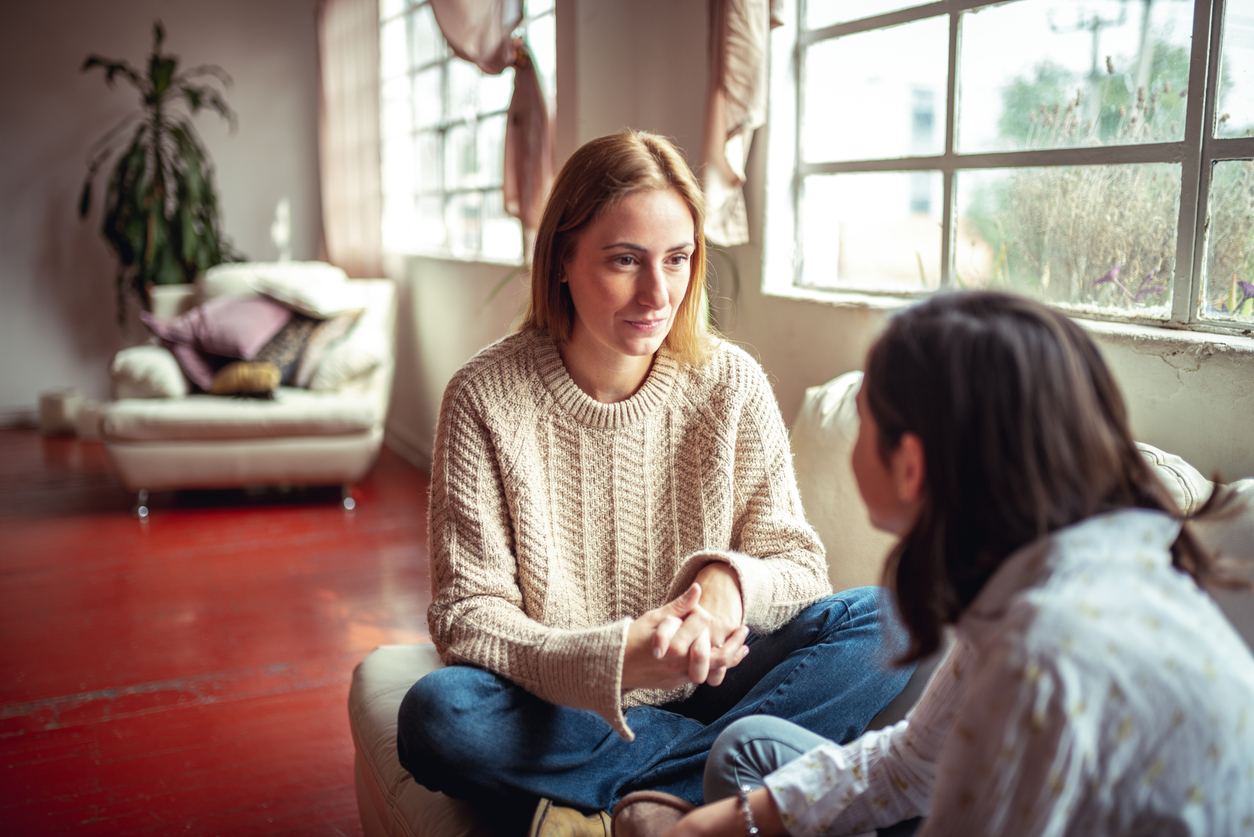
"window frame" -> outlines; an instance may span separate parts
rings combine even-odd
[[[490,183],[450,186],[448,182],[448,137],[456,128],[467,127],[472,144],[477,147],[481,126],[488,120],[507,117],[508,106],[491,110],[477,110],[449,116],[448,102],[451,95],[451,65],[460,61],[441,34],[442,57],[420,64],[413,63],[407,34],[407,57],[405,74],[384,78],[380,72],[380,119],[386,106],[383,96],[384,83],[403,77],[408,81],[411,99],[414,79],[420,74],[438,67],[440,76],[440,118],[431,125],[418,126],[412,116],[407,132],[389,135],[381,133],[381,142],[386,143],[404,136],[408,142],[408,151],[416,157],[419,135],[434,134],[437,142],[437,153],[441,164],[435,178],[439,187],[421,190],[417,171],[418,161],[414,161],[415,178],[405,193],[415,206],[423,199],[439,199],[445,219],[443,244],[439,246],[412,244],[402,248],[385,248],[386,252],[409,256],[422,256],[480,263],[520,264],[525,254],[521,224],[517,220],[519,241],[518,256],[513,258],[484,253],[482,228],[477,249],[473,250],[454,245],[459,232],[448,223],[450,201],[465,195],[480,195],[481,205],[486,204],[490,195],[503,191],[503,181],[499,176]],[[431,7],[431,0],[405,0],[397,13],[384,17],[382,2],[379,7],[378,24],[381,40],[386,24],[416,15],[425,7]],[[529,13],[527,0],[515,0],[522,7],[523,15],[512,36],[526,38],[532,23],[546,17],[556,18],[556,1],[536,14]],[[481,79],[488,76],[472,63],[464,62]],[[382,189],[386,208],[389,191],[385,182]],[[479,173],[481,177],[487,168],[479,161]],[[552,101],[553,91],[546,91],[546,97]],[[513,67],[507,70],[512,80]]]
[[[1181,189],[1177,227],[1177,246],[1170,311],[1167,316],[1060,307],[1084,318],[1228,334],[1254,332],[1248,323],[1199,317],[1205,257],[1205,236],[1211,177],[1207,176],[1217,161],[1254,159],[1254,137],[1216,137],[1214,133],[1224,0],[1195,0],[1188,89],[1203,92],[1187,98],[1183,140],[1144,144],[965,153],[955,151],[961,14],[995,4],[985,0],[943,0],[812,30],[804,29],[805,0],[787,0],[784,25],[772,33],[770,147],[767,164],[766,219],[763,289],[768,294],[842,303],[882,303],[926,296],[933,291],[857,289],[823,290],[800,286],[803,248],[799,209],[804,177],[823,174],[940,171],[942,178],[941,290],[952,289],[956,230],[955,175],[962,171],[1002,168],[1151,163],[1168,163],[1181,165]],[[944,109],[944,148],[940,154],[809,164],[802,156],[806,47],[830,39],[941,16],[948,16],[948,57]]]

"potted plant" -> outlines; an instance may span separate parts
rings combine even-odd
[[[127,63],[90,54],[81,68],[84,72],[100,66],[110,87],[119,75],[139,91],[142,104],[92,146],[79,207],[80,218],[86,216],[91,204],[93,179],[98,168],[124,146],[107,184],[102,232],[118,259],[116,279],[119,324],[125,323],[125,296],[129,288],[147,308],[151,286],[191,282],[199,272],[222,262],[242,259],[222,234],[210,160],[189,118],[205,107],[215,111],[235,128],[237,118],[217,88],[204,82],[216,79],[225,89],[232,81],[222,68],[209,64],[178,73],[178,57],[161,51],[165,32],[159,19],[153,26],[153,49],[143,74]]]

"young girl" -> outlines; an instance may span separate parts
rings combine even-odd
[[[776,719],[753,717],[730,727],[716,744],[706,770],[706,800],[722,799],[690,814],[670,830],[670,837],[742,833],[753,823],[764,837],[858,833],[925,815],[919,835],[1254,834],[1254,657],[1197,582],[1216,580],[1216,569],[1133,444],[1121,395],[1091,339],[1070,319],[1033,301],[1000,292],[939,295],[896,316],[870,351],[858,404],[861,426],[851,463],[874,525],[901,536],[886,569],[912,640],[907,659],[918,659],[936,650],[945,625],[956,625],[957,643],[908,720],[843,747]]]

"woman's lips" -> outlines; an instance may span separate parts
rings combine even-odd
[[[664,326],[667,320],[663,318],[659,319],[626,320],[626,323],[633,328],[642,331],[654,331]]]

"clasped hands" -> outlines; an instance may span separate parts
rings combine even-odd
[[[722,683],[727,670],[742,661],[749,651],[745,643],[749,628],[743,625],[743,602],[738,577],[728,564],[712,561],[699,571],[693,584],[681,596],[661,607],[647,612],[632,622],[628,629],[622,680],[623,691],[639,688],[672,689],[691,683],[717,686]]]

